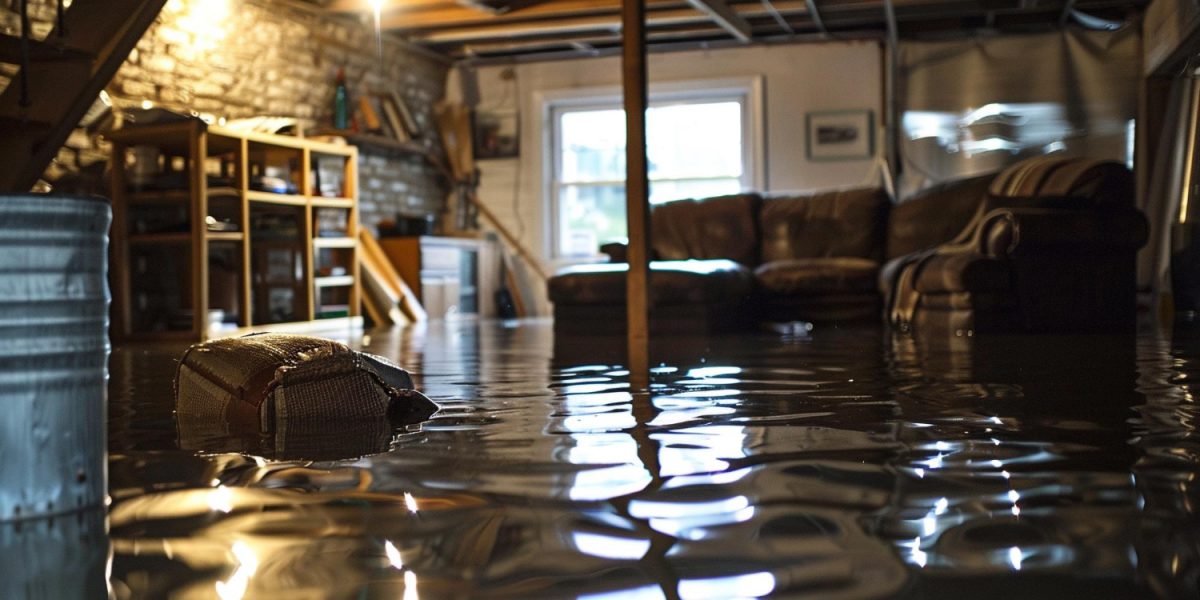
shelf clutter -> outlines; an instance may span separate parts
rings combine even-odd
[[[415,298],[429,319],[476,317],[490,318],[498,315],[495,305],[495,292],[498,287],[499,257],[494,244],[483,238],[430,236],[406,236],[378,239],[378,247],[397,273],[401,281],[411,283]]]
[[[112,192],[114,219],[112,241],[114,304],[113,335],[118,338],[176,338],[202,340],[249,328],[262,329],[320,321],[323,326],[361,324],[358,248],[357,150],[355,146],[225,128],[193,120],[129,127],[111,133],[113,164]]]

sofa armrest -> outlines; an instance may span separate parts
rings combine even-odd
[[[1134,208],[1103,211],[1043,208],[1006,208],[990,211],[982,220],[976,232],[975,242],[978,251],[990,257],[1002,257],[1045,250],[1074,248],[1101,251],[1137,251],[1148,239],[1148,223],[1141,211]]]
[[[627,262],[627,245],[619,242],[613,242],[602,244],[599,249],[600,253],[608,255],[610,263],[622,263]]]

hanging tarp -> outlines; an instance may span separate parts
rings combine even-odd
[[[1190,227],[1188,223],[1197,223],[1197,207],[1192,202],[1195,181],[1196,139],[1200,126],[1200,87],[1192,75],[1174,78],[1164,113],[1161,117],[1162,129],[1150,168],[1149,187],[1140,204],[1150,223],[1150,236],[1147,246],[1139,255],[1139,288],[1153,291],[1155,298],[1160,299],[1172,292],[1172,255],[1187,246],[1185,234]]]
[[[1187,59],[1190,46],[1188,40],[1200,34],[1200,3],[1196,0],[1155,0],[1146,7],[1143,22],[1145,45],[1143,53],[1144,57],[1144,70],[1146,74],[1164,75],[1179,62]]]
[[[1070,30],[1038,34],[978,37],[967,40],[900,43],[898,58],[898,137],[901,163],[900,192],[901,198],[930,185],[997,170],[1030,156],[1053,152],[1126,161],[1130,160],[1140,78],[1140,33],[1135,26],[1112,32]]]

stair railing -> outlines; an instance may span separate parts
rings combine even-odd
[[[19,79],[20,90],[19,107],[28,108],[31,104],[29,93],[28,73],[30,62],[30,50],[29,46],[30,32],[30,22],[28,14],[28,0],[20,0],[20,18],[21,30],[19,50],[19,58],[20,64]]]

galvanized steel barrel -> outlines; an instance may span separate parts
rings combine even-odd
[[[0,196],[0,465],[0,521],[58,514],[103,504],[106,490],[106,401],[108,342],[107,244],[111,210],[105,198],[28,195]]]

